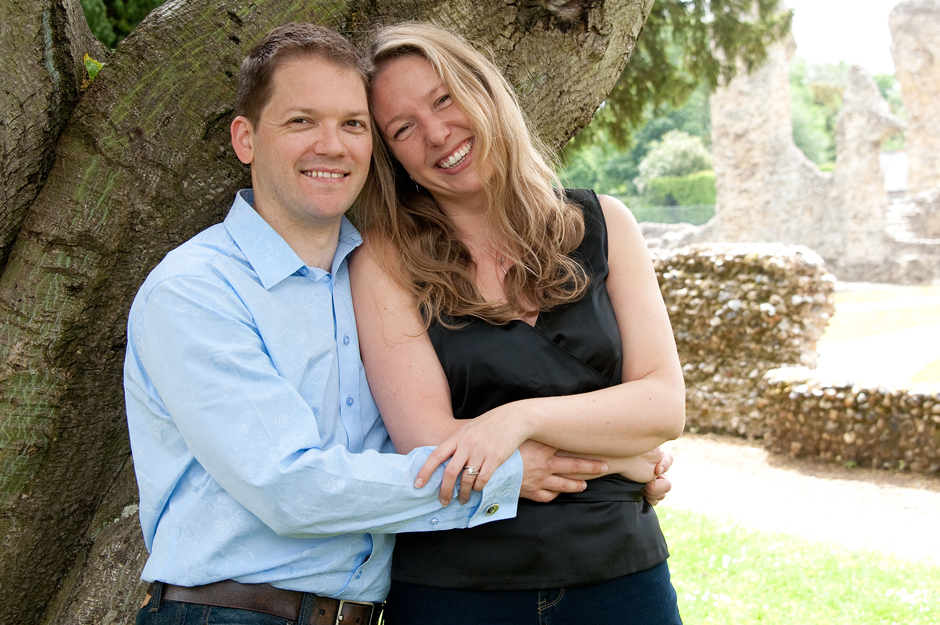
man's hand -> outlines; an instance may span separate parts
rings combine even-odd
[[[528,439],[519,448],[523,463],[524,471],[520,497],[540,502],[549,502],[563,492],[581,492],[588,486],[584,480],[568,478],[562,476],[575,474],[600,476],[607,473],[608,467],[605,462],[582,458],[554,455],[557,449]]]

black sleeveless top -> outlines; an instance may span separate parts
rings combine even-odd
[[[515,519],[487,523],[470,529],[398,534],[393,560],[392,580],[439,587],[481,590],[515,590],[568,586],[598,582],[654,567],[669,556],[654,510],[641,496],[644,486],[617,475],[591,480],[583,493],[563,494],[548,504],[522,499]],[[582,263],[590,278],[589,290],[582,300],[540,313],[534,327],[520,320],[497,326],[472,316],[458,320],[467,324],[454,331],[433,324],[428,331],[449,383],[455,418],[471,419],[497,406],[520,399],[576,394],[609,387],[621,382],[622,348],[618,326],[605,284],[608,271],[606,226],[596,194],[586,190],[566,190],[566,196],[584,210],[586,229],[584,240],[572,256]]]

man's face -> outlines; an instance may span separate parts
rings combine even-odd
[[[272,79],[272,96],[262,110],[256,128],[244,117],[235,118],[232,125],[233,145],[240,160],[251,165],[256,210],[280,233],[285,227],[297,235],[334,227],[361,191],[369,172],[372,144],[368,106],[365,87],[359,76],[319,57],[304,57],[283,62],[276,70]]]

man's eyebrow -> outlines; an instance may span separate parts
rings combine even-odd
[[[290,108],[285,111],[285,116],[294,116],[299,114],[314,117],[320,115],[320,110],[315,108],[299,106]],[[351,109],[344,112],[341,116],[346,117],[363,117],[370,118],[368,106],[358,109]]]

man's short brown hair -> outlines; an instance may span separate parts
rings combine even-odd
[[[289,23],[275,28],[252,47],[240,67],[236,100],[236,114],[247,118],[253,127],[257,127],[261,112],[271,97],[273,76],[277,68],[286,61],[310,56],[320,58],[359,75],[367,89],[370,78],[366,64],[352,45],[344,36],[330,28],[310,23]]]

